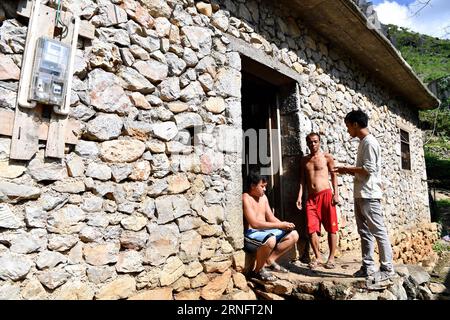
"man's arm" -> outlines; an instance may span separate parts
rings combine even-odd
[[[362,167],[367,173],[367,175],[371,175],[371,174],[376,172],[377,170],[377,154],[379,154],[379,150],[377,150],[376,146],[372,144],[366,144],[363,150],[363,157],[362,155],[363,161]]]
[[[302,158],[300,161],[300,174],[299,172],[300,178],[300,182],[298,196],[296,203],[297,208],[300,210],[302,209],[302,201],[303,189],[305,182],[305,176],[304,172],[305,168],[304,162],[304,158],[302,156]]]
[[[333,169],[335,166],[334,160],[331,154],[326,154],[327,164],[329,172],[330,172],[333,189],[334,193],[333,194],[333,204],[335,205],[339,203],[339,194],[338,185],[337,176],[335,172],[333,172]]]
[[[332,169],[332,172],[342,174],[352,174],[350,175],[359,174],[365,176],[369,174],[363,167],[334,167],[334,169]]]
[[[335,167],[333,172],[344,174],[358,174],[362,176],[367,176],[375,172],[376,172],[377,168],[376,164],[377,152],[376,147],[372,145],[366,145],[363,150],[363,162],[362,167]]]
[[[288,229],[291,227],[289,222],[282,222],[276,218],[272,213],[272,217],[276,219],[271,219],[271,221],[264,221],[257,219],[257,214],[252,208],[250,202],[249,196],[243,195],[242,199],[243,201],[243,210],[244,216],[249,225],[253,228],[258,229],[267,229],[271,228]],[[266,205],[268,206],[268,202],[266,197],[264,196],[265,200],[267,203]],[[267,211],[263,214],[267,217]],[[270,211],[270,206],[269,209]]]

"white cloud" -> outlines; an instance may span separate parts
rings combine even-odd
[[[416,32],[436,37],[450,39],[450,1],[446,0],[433,0],[425,7],[419,11],[419,9],[423,7],[424,0],[417,0],[409,5],[402,5],[392,1],[385,0],[381,3],[374,6],[381,24],[393,24],[408,28]]]

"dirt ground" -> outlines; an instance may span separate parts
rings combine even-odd
[[[434,196],[436,201],[443,200],[450,200],[450,190],[438,189],[435,190],[435,193],[433,189],[431,191],[433,196],[433,198]]]

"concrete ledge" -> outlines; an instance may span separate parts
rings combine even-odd
[[[227,33],[227,37],[230,41],[230,49],[240,54],[242,59],[242,63],[245,67],[243,69],[250,72],[255,73],[267,80],[278,86],[284,85],[296,81],[301,84],[307,81],[307,75],[301,75],[282,63],[276,60],[261,50],[253,47],[248,43],[241,39],[235,37]],[[268,68],[267,69],[257,65],[258,63]],[[263,76],[267,73],[267,77]]]

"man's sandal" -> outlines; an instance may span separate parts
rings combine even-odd
[[[275,276],[270,273],[267,269],[263,268],[256,274],[256,276],[257,278],[264,281],[275,281],[278,279]]]
[[[329,269],[335,269],[336,267],[336,266],[335,262],[330,262],[328,261],[324,266],[324,268]]]
[[[280,265],[274,261],[271,265],[267,266],[267,268],[271,269],[271,270],[283,273],[287,273],[290,271],[284,267]]]
[[[308,265],[308,266],[311,270],[315,270],[318,266],[318,262],[315,260],[311,261]]]

